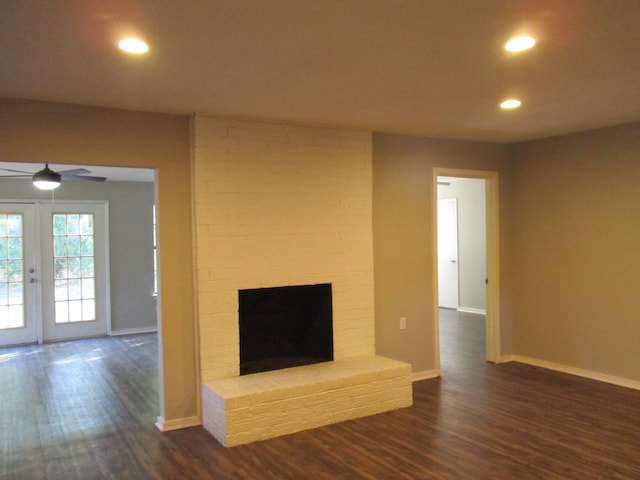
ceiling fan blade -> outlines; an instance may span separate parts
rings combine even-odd
[[[101,182],[106,181],[106,177],[91,176],[83,175],[63,175],[63,177],[62,177],[64,181],[88,181]]]
[[[72,169],[56,172],[58,173],[63,177],[75,175],[79,175],[91,173],[90,171],[84,168],[75,168],[77,169]]]
[[[33,175],[33,173],[25,171],[11,169],[5,168],[0,168],[0,170],[10,172],[25,174],[29,175]]]
[[[27,179],[32,178],[32,174],[28,174],[30,175],[0,175],[0,178],[4,178],[23,179]]]

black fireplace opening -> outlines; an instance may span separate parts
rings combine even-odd
[[[331,284],[318,284],[239,290],[240,369],[242,375],[324,362],[333,360],[332,301]]]

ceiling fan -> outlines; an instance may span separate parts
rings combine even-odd
[[[62,180],[67,181],[91,181],[102,182],[106,180],[106,177],[102,177],[86,175],[92,172],[84,168],[78,168],[66,170],[58,172],[51,170],[46,163],[45,168],[35,173],[18,170],[4,168],[0,168],[0,170],[20,174],[18,175],[0,175],[0,178],[32,178],[33,184],[38,188],[44,190],[51,190],[56,188],[61,185]]]

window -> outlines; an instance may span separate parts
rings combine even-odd
[[[53,218],[54,284],[55,324],[96,320],[95,293],[94,223],[94,215],[89,213],[78,213],[68,214],[54,213]]]
[[[0,215],[0,329],[19,328],[24,326],[24,309],[23,288],[24,274],[22,214],[4,214]]]

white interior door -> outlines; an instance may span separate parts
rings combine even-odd
[[[54,203],[38,202],[31,204],[0,204],[0,223],[4,220],[4,227],[0,226],[0,344],[15,344],[97,336],[107,334],[109,317],[107,202],[58,202]]]
[[[457,309],[459,305],[458,249],[457,206],[457,200],[453,198],[438,200],[437,213],[437,241],[438,263],[438,288],[439,306],[445,308],[452,308]]]
[[[37,341],[39,306],[37,301],[38,291],[37,278],[39,274],[37,270],[38,265],[37,252],[35,245],[36,235],[35,206],[31,204],[0,204],[0,345],[32,343]]]

